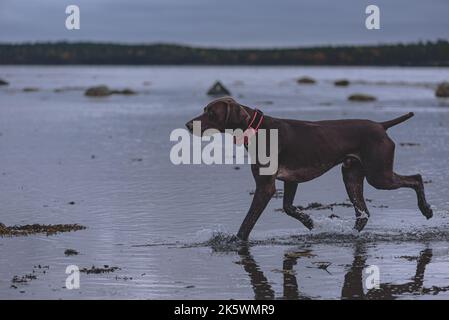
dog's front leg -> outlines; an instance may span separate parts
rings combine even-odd
[[[256,188],[252,203],[248,212],[238,232],[237,237],[242,240],[246,241],[248,239],[249,235],[261,214],[274,194],[276,190],[275,189],[275,176],[255,176],[256,182]]]
[[[296,219],[302,223],[310,230],[312,230],[314,226],[313,220],[306,214],[294,206],[293,207],[293,203],[297,188],[298,184],[295,182],[285,182],[284,185],[283,208],[286,214]]]

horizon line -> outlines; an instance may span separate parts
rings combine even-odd
[[[435,44],[441,42],[449,42],[449,39],[442,39],[430,40],[423,40],[407,42],[403,42],[399,41],[395,42],[380,42],[376,44],[327,44],[300,46],[281,46],[247,47],[234,47],[198,45],[185,43],[165,42],[137,42],[131,43],[115,41],[76,40],[78,41],[63,40],[35,41],[9,42],[4,42],[0,41],[0,46],[40,45],[46,45],[69,44],[69,45],[80,44],[108,45],[127,46],[167,46],[211,50],[291,50],[306,49],[329,48],[365,47],[374,47],[389,46],[402,45],[406,46],[410,45],[429,44]]]

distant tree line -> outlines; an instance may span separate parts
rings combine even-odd
[[[422,42],[411,44],[403,44],[367,46],[329,46],[305,48],[253,49],[227,49],[205,48],[166,44],[132,45],[108,43],[94,43],[86,42],[70,43],[66,42],[46,43],[0,44],[0,64],[75,65],[353,65],[360,66],[364,65],[393,66],[449,66],[449,42],[445,40],[440,40],[435,42]]]

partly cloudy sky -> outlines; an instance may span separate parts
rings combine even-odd
[[[258,47],[301,46],[335,44],[362,44],[423,41],[439,39],[449,39],[449,0],[248,0],[70,0],[41,0],[37,1],[23,0],[0,0],[0,42],[16,42],[69,40],[110,41],[132,43],[151,43],[155,42],[178,43],[206,46],[231,47]],[[65,7],[71,4],[79,5],[81,13],[81,30],[70,31],[65,28]],[[381,12],[381,30],[366,30],[365,25],[365,7],[370,4],[379,5]]]

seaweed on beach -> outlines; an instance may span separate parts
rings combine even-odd
[[[316,202],[311,202],[313,203],[309,203],[309,205],[305,207],[299,206],[297,206],[298,209],[303,210],[326,210],[328,209],[333,210],[335,206],[336,207],[352,207],[353,205],[349,203],[344,202],[338,203],[333,203],[326,205]]]
[[[77,251],[73,249],[66,249],[64,252],[65,255],[68,256],[77,255],[79,254],[78,251]]]
[[[417,256],[411,256],[403,255],[396,258],[399,258],[404,259],[411,262],[412,261],[417,261],[419,257]]]
[[[118,270],[122,270],[118,267],[113,267],[115,266],[104,265],[103,267],[99,267],[93,266],[90,268],[84,268],[80,269],[80,272],[88,274],[94,274],[109,273],[114,272]]]
[[[332,274],[328,271],[328,267],[333,264],[331,262],[327,262],[323,261],[325,262],[313,262],[311,263],[315,266],[311,267],[306,267],[309,268],[315,268],[326,271],[327,273]]]
[[[35,234],[46,234],[47,236],[52,235],[59,233],[76,231],[86,229],[86,227],[78,224],[62,224],[48,225],[34,224],[22,225],[6,226],[0,222],[0,237],[11,236],[27,236]]]
[[[31,281],[37,279],[37,275],[40,273],[41,274],[45,274],[49,268],[49,266],[47,265],[43,266],[39,264],[39,265],[33,267],[33,269],[31,273],[26,274],[22,276],[14,275],[14,276],[11,280],[11,284],[10,288],[14,289],[18,289],[18,285],[23,285],[27,284]]]
[[[400,145],[402,147],[417,147],[421,145],[419,143],[411,142],[401,142]]]
[[[310,210],[331,210],[331,211],[336,207],[353,207],[353,205],[349,203],[345,202],[337,203],[337,202],[329,204],[324,204],[317,202],[313,202],[311,203],[310,203],[306,206],[296,206],[297,209],[305,211]],[[285,211],[281,208],[277,209],[274,210],[276,211],[282,212]]]
[[[27,274],[23,276],[19,276],[15,275],[11,281],[13,283],[18,283],[22,284],[30,282],[29,281],[37,279],[37,277],[35,274],[31,273],[32,274]]]

